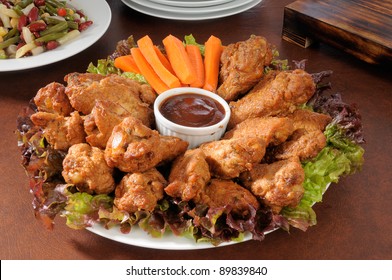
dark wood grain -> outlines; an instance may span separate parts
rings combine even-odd
[[[306,0],[300,0],[286,6],[284,13],[284,23],[282,35],[285,40],[307,47],[315,41],[323,42],[335,47],[343,50],[369,63],[392,63],[392,0],[377,0],[373,1],[359,0],[326,0],[322,1]]]
[[[129,260],[186,259],[243,259],[392,259],[392,225],[390,221],[392,194],[391,190],[392,174],[390,166],[392,150],[392,104],[390,68],[366,63],[337,49],[324,44],[313,45],[306,49],[287,42],[281,39],[284,9],[293,0],[264,0],[255,8],[238,15],[220,19],[193,22],[159,19],[139,13],[128,8],[118,0],[108,0],[113,16],[108,32],[92,46],[69,59],[35,69],[0,74],[0,259],[124,259]],[[220,37],[225,44],[246,39],[252,34],[264,35],[280,52],[280,57],[289,61],[307,59],[307,70],[311,73],[327,70],[334,70],[329,80],[332,84],[331,92],[340,92],[347,103],[356,103],[363,118],[365,137],[365,164],[361,173],[344,178],[330,187],[320,204],[315,207],[318,224],[305,232],[293,229],[290,233],[279,231],[269,234],[263,242],[251,241],[219,248],[193,251],[172,251],[148,249],[123,244],[103,238],[84,230],[73,230],[67,227],[63,218],[58,217],[53,231],[48,231],[34,217],[27,177],[21,165],[15,134],[17,115],[36,93],[38,89],[53,81],[62,82],[67,73],[75,71],[84,72],[88,64],[106,56],[113,51],[116,42],[133,34],[137,39],[147,34],[157,43],[169,33],[180,36],[192,33],[201,43],[212,34]]]

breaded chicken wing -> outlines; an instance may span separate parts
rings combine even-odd
[[[180,139],[180,138],[168,136],[162,136],[156,131],[142,124],[141,120],[131,117],[127,117],[119,124],[115,126],[106,146],[105,153],[105,158],[109,166],[116,167],[125,172],[143,172],[167,160],[172,160],[179,155],[186,151],[189,143]]]
[[[95,105],[92,110],[91,114],[85,117],[84,124],[84,128],[87,135],[86,140],[90,145],[101,148],[101,149],[105,149],[108,140],[113,130],[114,126],[118,124],[126,117],[132,116],[132,114],[119,104],[106,100],[97,100]]]
[[[224,179],[231,179],[239,176],[240,173],[252,169],[253,165],[261,161],[265,153],[266,145],[259,137],[244,137],[242,138],[224,139],[222,140],[205,143],[200,146],[200,148],[206,156],[206,160],[210,167],[211,173],[216,177]]]
[[[245,172],[240,175],[240,180],[254,195],[262,200],[266,205],[270,206],[274,213],[279,213],[282,208],[286,206],[294,207],[297,206],[303,195],[304,191],[303,184],[305,177],[304,171],[298,158],[293,158],[286,160],[278,161],[271,164],[256,164],[252,170]]]
[[[241,122],[247,119],[256,117],[277,116],[285,116],[295,110],[297,106],[305,103],[314,95],[316,87],[311,75],[301,69],[297,69],[293,71],[284,71],[280,72],[272,71],[268,72],[254,88],[246,95],[237,101],[230,102],[231,112],[231,117],[228,126],[229,129]]]
[[[325,147],[326,143],[326,137],[323,132],[318,130],[310,131],[309,132],[303,129],[297,129],[293,134],[289,139],[289,140],[279,145],[272,150],[274,160],[288,159],[292,157],[299,157],[300,160],[303,161],[311,159],[317,156],[320,151]]]
[[[327,125],[331,122],[332,118],[328,115],[319,113],[304,109],[298,109],[288,116],[292,121],[293,119],[293,124],[295,129],[304,129],[307,131],[312,131],[317,130],[324,131]]]
[[[69,117],[66,117],[56,114],[44,112],[38,112],[32,115],[31,116],[31,121],[37,126],[41,127],[43,130],[43,134],[46,139],[50,145],[52,145],[54,149],[66,150],[73,145],[80,143],[84,143],[86,135],[83,126],[83,120],[77,111],[71,113]]]
[[[264,37],[252,35],[248,40],[230,44],[223,50],[221,57],[221,68],[219,76],[220,85],[217,90],[218,95],[219,95],[227,101],[231,101],[236,99],[240,96],[249,91],[260,79],[263,75],[265,66],[270,64],[272,59],[272,53],[270,45]]]
[[[142,85],[136,81],[116,75],[111,75],[105,76],[97,74],[87,73],[72,73],[65,76],[65,80],[67,84],[65,91],[69,99],[72,106],[78,111],[86,115],[90,113],[95,105],[97,100],[107,100],[116,103],[121,104],[126,110],[130,112],[148,126],[152,124],[153,120],[153,112],[149,105],[153,104],[144,102],[144,95],[148,96],[147,101],[154,102],[150,96],[153,92],[152,88]]]
[[[92,147],[86,143],[79,143],[81,144],[76,144],[69,148],[68,153],[63,161],[63,168],[62,175],[66,183],[75,185],[80,192],[86,192],[92,194],[110,194],[115,188],[115,183],[113,177],[113,169],[108,166],[104,158],[104,152],[98,148]]]
[[[119,209],[130,213],[134,213],[140,210],[153,211],[159,200],[163,198],[164,192],[163,190],[167,183],[161,173],[154,168],[153,168],[143,172],[130,173],[124,176],[115,190],[115,194],[114,205]]]
[[[67,96],[65,93],[65,86],[61,84],[56,82],[52,82],[44,87],[39,89],[37,93],[34,98],[34,102],[36,105],[39,111],[62,115],[63,116],[69,116],[73,109]]]
[[[260,205],[257,199],[250,191],[230,180],[212,179],[208,185],[204,189],[200,196],[200,199],[195,202],[197,203],[206,205],[209,207],[224,207],[228,205],[232,208],[232,212],[240,216],[246,217],[249,213],[250,206],[257,210],[260,206]]]
[[[307,110],[298,110],[288,116],[293,122],[295,131],[286,142],[283,143],[276,147],[272,152],[275,159],[287,159],[291,157],[298,157],[302,161],[313,158],[326,146],[326,137],[323,132],[328,123],[331,121],[331,117],[328,115],[318,113]]]
[[[209,169],[209,166],[201,149],[194,149],[192,150],[188,150],[174,161],[172,165],[169,177],[169,185],[165,189],[165,191],[169,196],[181,198],[182,201],[189,201],[198,197],[200,193],[204,188],[211,177]]]
[[[248,119],[238,124],[232,129],[225,133],[223,139],[237,138],[253,136],[255,137],[259,137],[265,142],[267,146],[271,145],[275,146],[286,141],[289,136],[293,133],[294,129],[293,121],[286,117],[260,117],[258,118],[254,118]]]

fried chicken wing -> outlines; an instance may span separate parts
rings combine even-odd
[[[125,172],[143,172],[167,160],[171,160],[186,151],[189,142],[184,141],[179,138],[170,136],[162,136],[156,131],[142,124],[141,120],[131,117],[127,117],[119,124],[115,126],[106,146],[105,153],[105,158],[109,166],[116,167]]]
[[[115,188],[115,183],[113,177],[113,169],[108,166],[104,158],[104,152],[98,148],[92,147],[86,143],[79,143],[81,144],[76,144],[69,148],[68,153],[63,161],[63,168],[62,175],[66,183],[75,185],[79,191],[83,192],[99,194],[110,194]]]
[[[83,120],[77,111],[73,111],[68,118],[61,115],[51,113],[43,112],[38,112],[30,116],[33,123],[37,126],[42,127],[44,136],[48,142],[53,148],[61,150],[66,150],[73,145],[80,143],[84,143],[86,135],[84,131],[83,124]]]
[[[152,89],[137,82],[117,75],[111,75],[105,76],[97,74],[87,73],[82,74],[78,73],[72,73],[65,76],[65,80],[67,84],[65,91],[69,99],[72,106],[78,111],[86,115],[90,113],[95,105],[97,100],[108,100],[112,102],[120,104],[129,112],[130,112],[148,126],[152,124],[153,120],[153,112],[150,107],[151,103],[144,102],[144,92],[148,91],[148,97]],[[153,101],[150,96],[148,99],[149,102]]]
[[[200,146],[200,148],[206,156],[206,160],[210,167],[211,173],[218,178],[227,179],[231,179],[239,176],[239,174],[247,170],[250,170],[255,163],[259,163],[262,159],[265,153],[266,145],[260,138],[254,137],[246,137],[242,138],[226,139],[205,143]]]
[[[252,136],[259,137],[268,145],[273,145],[275,146],[286,141],[289,136],[293,133],[294,129],[293,121],[286,117],[262,117],[258,118],[254,118],[248,119],[238,124],[232,129],[225,133],[223,139],[237,138],[246,137]]]
[[[115,194],[114,205],[119,209],[131,213],[136,212],[140,210],[153,211],[159,200],[163,198],[164,192],[163,190],[167,183],[161,173],[154,168],[153,168],[143,172],[130,173],[124,176],[115,190]]]
[[[287,117],[293,120],[295,131],[286,142],[283,143],[276,147],[272,152],[274,158],[279,160],[283,159],[287,159],[291,157],[298,157],[302,161],[313,158],[326,146],[326,137],[323,132],[328,123],[331,121],[331,117],[328,115],[318,113],[307,110],[297,110],[292,114]]]
[[[208,205],[206,206],[211,207],[224,207],[228,205],[232,208],[232,212],[236,214],[244,217],[249,214],[250,205],[257,210],[260,206],[260,205],[256,197],[249,191],[243,187],[230,180],[212,179],[208,185],[204,189],[200,196],[200,199],[196,201],[196,203]]]
[[[230,44],[223,50],[221,57],[221,68],[219,76],[220,85],[217,90],[218,95],[219,95],[227,101],[231,101],[236,99],[251,89],[259,80],[263,75],[265,66],[270,64],[272,59],[272,52],[269,44],[264,37],[252,35],[248,40]]]
[[[34,102],[36,105],[39,111],[62,115],[63,116],[69,116],[73,109],[67,96],[65,93],[65,86],[61,84],[56,82],[52,82],[44,87],[38,90],[38,91],[34,98]]]
[[[303,195],[304,191],[303,184],[305,177],[304,171],[298,158],[293,158],[286,160],[278,161],[271,164],[256,164],[252,170],[245,172],[240,175],[240,180],[254,195],[262,200],[266,205],[270,206],[275,213],[279,213],[282,208],[286,206],[294,207],[297,206]]]
[[[188,150],[174,161],[171,168],[169,178],[169,185],[164,189],[169,196],[181,198],[182,201],[189,201],[196,198],[204,188],[211,177],[209,169],[209,166],[201,149],[195,149],[191,150]]]
[[[325,147],[326,143],[326,137],[322,131],[314,130],[309,132],[303,129],[298,129],[292,135],[289,140],[279,145],[273,149],[273,158],[277,160],[286,159],[293,157],[299,157],[301,161],[307,160],[316,157],[321,150]]]
[[[91,145],[103,149],[105,149],[108,140],[113,130],[114,126],[118,124],[126,117],[132,116],[132,114],[119,104],[106,100],[97,100],[95,105],[91,113],[85,118],[84,123],[84,128],[87,134],[86,141]]]
[[[281,71],[283,72],[272,71],[268,72],[254,88],[246,95],[237,101],[230,102],[231,112],[231,117],[228,126],[229,129],[234,127],[237,124],[247,119],[256,117],[277,116],[285,116],[295,110],[298,105],[306,103],[314,94],[316,87],[311,75],[301,69],[297,69],[293,71]]]
[[[317,130],[324,131],[327,125],[331,122],[332,118],[328,115],[319,113],[304,109],[299,109],[295,111],[290,115],[288,115],[289,118],[293,120],[295,129],[304,129],[307,131],[312,131]]]

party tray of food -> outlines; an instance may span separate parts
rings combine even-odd
[[[248,240],[264,240],[267,233],[279,229],[289,231],[291,227],[305,230],[317,223],[314,204],[322,201],[322,196],[330,184],[337,183],[340,177],[360,172],[364,155],[361,117],[357,108],[344,102],[339,94],[330,92],[330,79],[332,71],[323,69],[316,73],[307,73],[305,61],[289,61],[279,57],[278,50],[261,35],[251,35],[248,39],[224,45],[219,37],[212,35],[202,44],[192,34],[179,38],[169,34],[159,42],[155,42],[148,35],[136,39],[132,36],[117,43],[107,58],[98,59],[88,65],[85,73],[69,73],[64,78],[64,83],[54,82],[42,87],[18,117],[17,134],[23,165],[27,172],[33,199],[34,214],[51,230],[56,217],[63,217],[66,224],[72,229],[88,229],[95,233],[120,242],[146,247],[169,249],[194,249],[226,245]],[[192,140],[213,127],[218,129],[198,142]],[[219,118],[214,122],[200,123],[200,117],[207,119],[216,113]],[[161,116],[169,112],[168,120]]]

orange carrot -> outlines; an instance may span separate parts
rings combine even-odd
[[[122,56],[115,58],[114,62],[114,66],[120,69],[125,72],[131,72],[140,74],[140,71],[137,66],[132,56],[133,55],[125,55],[123,56]]]
[[[154,45],[154,49],[157,55],[161,62],[165,67],[167,69],[174,75],[175,75],[175,73],[168,59],[156,45]]]
[[[205,82],[203,88],[210,91],[215,92],[217,88],[218,82],[219,70],[220,62],[220,58],[223,48],[220,39],[212,35],[205,43],[205,54],[204,58],[205,72]]]
[[[172,35],[168,35],[168,36],[164,38],[162,42],[164,46],[170,62],[173,68],[173,69],[177,76],[183,84],[192,84],[195,80],[195,74],[192,67],[190,60],[186,52],[185,47],[179,39]]]
[[[192,87],[196,87],[200,88],[204,86],[205,78],[205,72],[203,58],[200,51],[199,47],[195,45],[187,45],[186,47],[186,51],[190,60],[196,76],[196,80],[192,83],[189,85]]]
[[[158,94],[163,92],[169,89],[169,87],[162,81],[148,62],[145,58],[141,52],[139,48],[131,48],[131,53],[141,73],[145,78],[147,81]]]
[[[137,44],[141,52],[147,61],[151,66],[160,78],[169,88],[180,87],[181,85],[180,80],[167,69],[162,63],[155,51],[153,43],[150,37],[147,35],[137,41]]]

